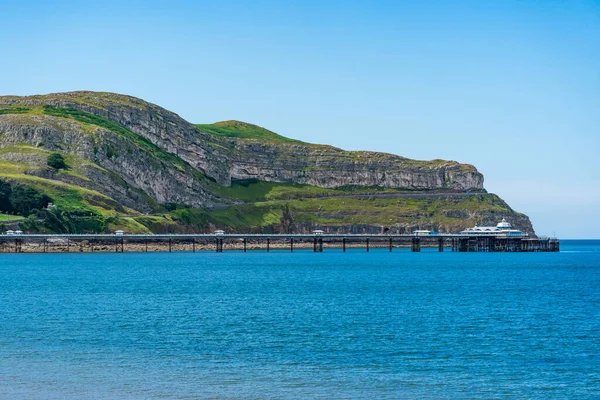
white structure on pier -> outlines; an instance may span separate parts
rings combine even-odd
[[[469,228],[460,232],[460,234],[464,235],[473,236],[484,236],[507,237],[521,237],[528,236],[527,233],[523,233],[522,231],[512,228],[512,225],[504,219],[495,226],[479,226],[475,225],[475,227]]]

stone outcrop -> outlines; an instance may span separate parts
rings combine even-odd
[[[328,188],[334,188],[348,186],[372,186],[418,190],[452,189],[462,191],[483,189],[483,177],[473,166],[444,161],[416,163],[412,160],[390,154],[371,152],[349,152],[330,146],[287,144],[270,144],[241,142],[236,144],[231,163],[230,175],[232,179],[241,179],[254,178],[267,181],[299,183]]]

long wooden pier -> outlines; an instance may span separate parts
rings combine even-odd
[[[426,236],[403,235],[329,234],[155,234],[151,235],[129,234],[120,235],[108,234],[22,234],[20,235],[0,235],[0,252],[36,252],[40,253],[59,252],[113,252],[186,251],[209,250],[220,252],[227,250],[239,250],[244,252],[257,249],[269,251],[273,249],[286,249],[292,252],[297,248],[311,249],[315,252],[323,252],[324,248],[338,248],[345,252],[350,248],[363,248],[367,252],[374,248],[386,248],[391,252],[395,248],[410,248],[412,252],[420,252],[422,248],[435,248],[441,252],[446,250],[454,252],[556,252],[560,250],[560,241],[554,238],[539,238],[496,236],[472,236],[461,234],[441,234]]]

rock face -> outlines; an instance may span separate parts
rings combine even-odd
[[[334,188],[348,186],[372,186],[420,190],[452,189],[462,191],[483,189],[483,177],[474,167],[453,162],[444,162],[416,163],[412,160],[390,154],[370,152],[348,152],[329,146],[303,145],[293,144],[277,145],[258,143],[242,143],[235,144],[235,151],[232,155],[229,173],[231,179],[241,179],[254,178],[267,181],[299,183],[328,188]]]
[[[65,109],[74,109],[99,116],[120,125],[145,138],[163,150],[177,156],[221,185],[229,185],[233,179],[243,179],[254,178],[267,181],[300,183],[329,188],[354,185],[429,190],[444,188],[459,190],[483,189],[483,177],[473,166],[446,161],[420,162],[389,154],[369,152],[351,152],[324,145],[263,143],[243,141],[233,138],[224,139],[203,132],[177,115],[157,106],[132,97],[106,93],[84,92],[71,92],[42,96],[20,97],[0,97],[0,104],[33,107],[48,105]],[[44,123],[38,119],[36,123]]]
[[[289,140],[262,140],[258,138],[227,137],[211,133],[184,120],[175,113],[133,97],[109,93],[87,92],[70,92],[26,97],[0,96],[0,161],[15,161],[24,165],[18,173],[62,182],[96,191],[114,200],[125,208],[145,213],[161,211],[162,205],[170,203],[201,208],[223,207],[241,202],[222,194],[222,189],[237,181],[246,180],[302,184],[323,188],[372,187],[427,191],[484,192],[483,177],[473,166],[445,160],[419,161],[384,153],[345,151],[331,146],[310,144]],[[44,165],[48,152],[60,152],[70,157],[75,168],[69,173],[56,174]]]
[[[139,148],[135,143],[109,130],[94,126],[91,131],[85,126],[77,121],[49,116],[3,115],[0,119],[1,146],[9,151],[5,152],[4,160],[20,154],[20,146],[24,144],[51,151],[64,151],[76,156],[81,160],[80,171],[84,177],[71,176],[59,176],[60,180],[105,193],[127,207],[144,212],[152,211],[152,200],[157,203],[175,203],[198,207],[212,205],[218,202],[214,195],[207,192],[201,180],[194,178],[193,169],[184,163],[181,165],[169,165],[149,152]],[[40,169],[29,173],[48,178],[51,171]],[[46,156],[39,154],[35,164],[42,166],[46,163]],[[141,192],[148,196],[140,196]]]

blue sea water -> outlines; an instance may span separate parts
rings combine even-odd
[[[324,253],[272,251],[237,252],[86,254],[0,254],[0,399],[188,399],[199,398],[274,399],[299,398],[356,399],[449,398],[548,398],[587,399],[600,398],[600,241],[563,241],[561,253],[439,253],[428,249],[416,254],[405,250],[353,250],[346,253],[326,249]]]

